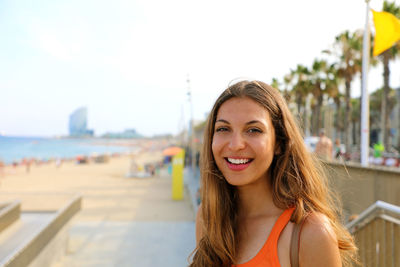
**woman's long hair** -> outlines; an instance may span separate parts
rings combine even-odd
[[[338,204],[328,189],[327,179],[319,163],[310,154],[304,144],[303,138],[293,116],[289,110],[285,101],[278,90],[260,81],[241,81],[227,88],[216,101],[208,118],[204,136],[204,142],[201,157],[201,193],[202,201],[201,210],[203,222],[202,227],[202,236],[194,252],[191,267],[213,267],[230,266],[235,260],[236,253],[237,213],[237,205],[238,197],[235,187],[227,183],[221,172],[217,168],[211,148],[213,139],[215,121],[219,109],[224,102],[234,97],[248,97],[263,106],[269,113],[274,127],[279,154],[275,155],[270,167],[270,180],[274,204],[281,209],[286,209],[295,205],[296,208],[290,220],[297,223],[310,212],[319,212],[327,216],[336,234],[343,264],[345,266],[349,264],[351,260],[355,258],[356,248],[352,237],[339,221],[340,209]]]

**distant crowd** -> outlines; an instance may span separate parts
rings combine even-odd
[[[334,145],[330,138],[325,135],[325,131],[322,129],[320,132],[320,136],[315,148],[315,154],[320,158],[324,160],[329,161],[334,160],[332,159],[338,160],[342,159],[346,161],[359,161],[360,154],[359,152],[355,155],[345,151],[345,145],[341,144],[340,139],[336,139]],[[392,167],[400,167],[400,155],[385,155],[384,153],[385,149],[382,143],[379,142],[373,145],[373,151],[370,151],[369,162],[370,164],[375,165],[385,166]]]
[[[96,163],[104,163],[108,162],[110,157],[117,157],[121,156],[121,153],[113,153],[109,155],[98,155],[94,154],[90,156],[82,155],[78,155],[72,158],[55,158],[45,159],[27,158],[23,158],[20,160],[16,160],[9,164],[7,164],[0,159],[0,177],[5,176],[5,167],[9,166],[11,167],[11,171],[15,171],[16,168],[25,168],[27,174],[30,172],[32,166],[38,166],[45,165],[54,164],[56,168],[60,168],[64,162],[74,162],[77,164],[86,164],[91,162]]]

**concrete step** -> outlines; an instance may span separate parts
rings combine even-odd
[[[32,240],[32,238],[38,234],[44,227],[46,227],[51,220],[55,216],[55,212],[21,212],[19,220],[9,226],[0,233],[0,266],[2,266],[2,263],[7,261],[7,259],[16,253],[19,249],[19,248],[23,247]]]
[[[65,252],[68,238],[67,232],[71,218],[80,210],[81,204],[81,197],[77,195],[70,195],[70,200],[57,210],[42,210],[38,211],[28,210],[22,211],[18,210],[19,215],[17,220],[15,220],[0,232],[0,267],[43,267],[48,266],[53,262],[62,257]]]

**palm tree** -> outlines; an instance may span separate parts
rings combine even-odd
[[[317,135],[318,131],[321,127],[321,108],[323,103],[324,87],[325,89],[324,79],[324,75],[327,65],[326,61],[322,60],[314,60],[311,69],[310,79],[311,85],[311,92],[314,97],[315,101],[313,108],[312,125],[311,129],[313,135]]]
[[[348,31],[346,31],[335,37],[335,42],[336,52],[339,60],[338,65],[338,75],[344,80],[345,86],[345,109],[344,128],[345,132],[344,139],[344,143],[346,147],[346,151],[350,151],[350,133],[351,111],[351,84],[353,80],[357,73],[361,72],[362,48],[362,34],[358,31],[351,33]]]
[[[344,96],[339,91],[337,94],[333,96],[333,99],[336,106],[336,112],[334,122],[336,130],[337,135],[336,138],[338,138],[343,139],[341,138],[343,131],[344,133],[344,126],[343,122],[344,112],[343,108],[341,104],[343,101]]]
[[[382,61],[384,70],[383,73],[383,79],[384,83],[383,88],[383,93],[381,109],[381,140],[383,143],[385,148],[389,149],[389,116],[391,111],[388,104],[389,100],[389,96],[391,89],[389,85],[390,73],[389,62],[394,60],[399,54],[400,50],[398,44],[389,49],[382,53],[379,57]],[[385,0],[383,4],[383,11],[391,13],[397,17],[400,17],[400,7],[396,6],[394,2],[388,2]]]
[[[361,103],[360,98],[354,98],[350,101],[352,102],[352,107],[353,107],[351,115],[352,129],[352,134],[353,144],[358,144],[360,143],[359,140],[361,129],[360,131],[360,127],[361,107],[360,109]]]
[[[381,113],[384,95],[384,88],[380,88],[371,94],[370,101],[370,121],[371,129],[375,128],[379,128],[381,125]],[[391,111],[395,106],[397,102],[396,94],[394,90],[390,90],[388,96],[388,101],[386,102],[388,110]]]
[[[292,91],[294,95],[297,106],[297,110],[299,121],[300,121],[305,132],[307,132],[308,126],[307,120],[308,116],[307,112],[307,108],[302,109],[304,106],[306,98],[310,91],[311,84],[309,79],[310,71],[304,65],[298,64],[295,70],[291,70],[292,82],[293,82]]]
[[[321,110],[323,105],[324,97],[333,98],[339,93],[338,86],[338,80],[337,71],[334,64],[329,65],[326,60],[319,60],[315,59],[312,65],[310,77],[311,87],[311,92],[315,100],[313,112],[313,123],[312,130],[313,134],[317,134],[318,130],[322,128],[322,114]]]
[[[271,85],[272,87],[278,89],[280,91],[281,91],[280,88],[280,83],[278,79],[276,78],[272,78]]]
[[[325,83],[325,92],[328,96],[329,98],[333,100],[336,106],[337,114],[337,119],[336,124],[334,120],[334,124],[336,125],[336,132],[338,135],[342,131],[341,122],[342,121],[340,115],[341,100],[342,96],[340,93],[339,88],[340,79],[338,75],[338,71],[336,67],[336,64],[330,64],[326,70],[326,75],[327,75]]]
[[[289,88],[292,82],[293,78],[293,77],[292,73],[285,75],[283,81],[284,79],[284,85],[283,94],[287,102],[290,102],[291,99],[290,88]]]
[[[293,81],[295,77],[294,75],[294,71],[289,72],[291,73],[285,75],[283,78],[283,83],[279,83],[282,94],[287,103],[290,110],[293,114],[297,114],[298,112],[297,106],[294,100],[292,99],[294,98]]]
[[[360,133],[361,131],[361,123],[362,105],[362,97],[363,93],[362,86],[361,84],[360,90],[360,94],[358,107],[359,109],[358,114],[360,114],[359,119],[359,124],[358,124],[360,128],[358,132]],[[369,66],[375,67],[378,63],[378,60],[374,57],[373,56],[373,46],[370,46],[369,57]],[[356,142],[359,147],[360,149],[360,147],[361,138],[355,138],[360,141],[360,142]],[[370,43],[373,43],[374,38],[372,37],[374,36],[370,36]],[[360,73],[360,82],[362,79],[362,73]],[[362,64],[362,62],[359,63]],[[359,66],[362,67],[362,65]],[[370,128],[371,130],[371,127]]]

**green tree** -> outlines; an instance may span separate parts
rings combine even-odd
[[[381,132],[382,131],[381,124],[381,115],[382,105],[385,92],[384,93],[384,88],[380,88],[371,94],[370,99],[370,127],[371,129],[376,128],[381,128]],[[395,90],[391,89],[389,89],[388,97],[388,101],[386,102],[388,110],[392,111],[395,106],[397,102],[396,94]]]
[[[293,77],[291,74],[289,74],[284,76],[284,96],[287,102],[288,100],[288,103],[291,99],[291,95],[290,92],[289,87],[292,81]]]
[[[310,89],[315,101],[313,106],[312,129],[312,133],[316,136],[318,132],[322,127],[322,110],[324,99],[329,98],[334,98],[338,93],[338,82],[337,71],[334,64],[329,65],[326,60],[319,60],[315,59],[312,65],[310,77],[310,83],[311,81]]]
[[[336,128],[336,134],[340,134],[343,130],[342,120],[340,115],[340,111],[342,99],[342,95],[339,90],[340,78],[338,75],[338,71],[336,67],[336,64],[332,64],[327,68],[326,73],[327,75],[325,85],[325,92],[328,96],[329,98],[333,100],[336,106],[337,114],[337,120],[339,121],[333,122],[333,123]]]
[[[311,131],[313,135],[318,135],[318,132],[321,127],[321,109],[323,102],[325,83],[324,78],[325,71],[327,67],[327,62],[323,60],[318,60],[314,60],[311,68],[310,79],[311,84],[310,85],[311,92],[313,96],[315,101],[313,107],[313,114],[311,122]]]
[[[281,91],[280,88],[280,83],[278,79],[276,78],[272,78],[271,85],[272,87],[278,89],[280,91]]]
[[[358,31],[351,33],[348,31],[346,31],[335,37],[335,53],[339,59],[337,64],[338,68],[338,74],[343,80],[345,84],[345,96],[344,129],[345,133],[344,138],[344,143],[346,146],[346,151],[350,151],[350,133],[351,111],[351,84],[353,80],[357,73],[361,72],[362,52],[362,34]]]
[[[296,67],[296,69],[291,71],[292,81],[292,93],[294,96],[297,107],[297,112],[299,117],[299,121],[300,121],[305,132],[307,133],[308,128],[307,119],[308,118],[307,109],[303,107],[305,107],[305,102],[306,98],[310,92],[311,84],[309,78],[310,74],[310,70],[303,65],[299,64]]]
[[[353,145],[355,144],[359,144],[360,134],[361,131],[360,126],[361,128],[360,121],[361,114],[360,109],[360,98],[354,98],[351,100],[352,104],[352,111],[351,115],[352,129],[352,133]]]

